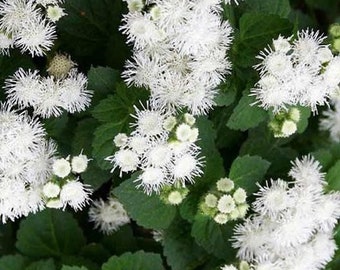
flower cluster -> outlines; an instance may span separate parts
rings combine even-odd
[[[239,187],[236,190],[234,182],[228,178],[220,178],[216,184],[216,188],[208,193],[204,196],[204,200],[200,204],[200,208],[203,214],[211,217],[219,224],[224,224],[231,220],[235,220],[240,218],[244,218],[249,207],[245,200],[247,196],[245,190]]]
[[[71,60],[66,57],[58,54],[52,61],[48,69],[50,75],[46,77],[40,76],[37,70],[33,71],[30,70],[26,71],[21,68],[12,76],[5,81],[5,89],[9,102],[17,105],[21,108],[32,106],[35,114],[45,118],[53,116],[56,117],[62,115],[63,109],[71,113],[83,111],[89,106],[91,99],[92,91],[87,90],[87,77],[73,68],[74,64]]]
[[[114,138],[114,143],[119,149],[115,154],[105,159],[115,164],[112,170],[119,167],[121,173],[126,172],[131,172],[140,169],[141,173],[135,181],[140,183],[136,187],[142,187],[147,194],[154,192],[158,193],[163,186],[168,185],[173,185],[178,182],[183,186],[188,182],[193,182],[195,176],[199,176],[202,172],[201,169],[202,163],[199,157],[200,148],[195,143],[198,137],[198,129],[194,127],[195,122],[195,118],[191,115],[187,113],[181,116],[175,117],[166,113],[162,110],[150,109],[148,108],[141,110],[136,109],[136,123],[132,124],[134,130],[129,137],[128,135],[121,133]]]
[[[288,111],[283,111],[273,115],[273,119],[269,122],[269,126],[272,131],[273,131],[274,135],[274,137],[288,137],[293,134],[297,131],[297,125],[300,120],[300,110],[297,108],[293,107],[288,109]]]
[[[45,131],[38,119],[29,117],[26,113],[19,113],[13,110],[9,104],[0,104],[0,201],[0,215],[3,223],[9,219],[13,221],[16,218],[27,215],[31,212],[36,212],[44,208],[44,204],[40,195],[41,191],[41,187],[51,175],[53,157],[56,152],[56,147],[54,143],[45,139]]]
[[[327,45],[321,45],[325,38],[317,32],[308,30],[299,32],[296,40],[280,36],[273,41],[273,46],[265,49],[256,57],[262,61],[255,67],[259,72],[261,78],[251,91],[251,95],[255,96],[257,100],[254,104],[257,104],[265,109],[271,109],[276,113],[283,110],[287,110],[290,106],[299,105],[312,108],[310,109],[316,114],[318,105],[328,104],[328,98],[338,89],[338,85],[340,81],[340,56],[333,56],[331,51]]]
[[[160,195],[160,199],[166,204],[174,205],[178,205],[181,204],[184,199],[185,199],[189,192],[189,189],[186,187],[181,186],[179,182],[176,182],[175,185],[167,185],[162,188]]]
[[[110,234],[118,230],[118,228],[130,222],[130,220],[122,204],[115,198],[111,197],[106,202],[101,199],[94,201],[92,205],[89,210],[89,218],[90,222],[94,222],[94,227],[99,229],[102,233],[106,234]]]
[[[0,52],[3,54],[8,54],[10,48],[15,47],[19,48],[22,52],[28,51],[33,56],[41,56],[52,47],[53,42],[56,38],[55,22],[59,20],[62,16],[66,15],[60,5],[64,0],[6,0],[0,2]]]
[[[340,192],[325,194],[323,188],[325,184],[324,177],[319,163],[310,156],[304,156],[301,160],[297,159],[293,162],[289,175],[295,180],[289,184],[281,179],[269,181],[266,186],[260,187],[256,200],[252,205],[255,214],[246,220],[243,225],[236,225],[233,240],[233,246],[238,249],[238,257],[253,264],[254,269],[267,269],[280,270],[284,269],[311,270],[322,269],[331,259],[337,247],[332,234],[340,214],[339,204],[340,200]]]
[[[123,73],[126,83],[148,88],[151,93],[151,104],[155,109],[164,108],[173,112],[177,109],[187,108],[193,115],[204,114],[212,107],[217,85],[219,85],[230,68],[230,64],[226,56],[231,40],[231,27],[227,21],[222,21],[219,13],[221,9],[220,1],[183,0],[168,1],[154,0],[148,1],[149,6],[145,9],[142,1],[127,0],[130,11],[123,19],[123,24],[120,29],[127,35],[128,43],[133,44],[133,60],[127,62],[126,69]]]
[[[57,159],[53,161],[52,167],[53,175],[50,180],[43,185],[42,192],[44,199],[46,203],[46,207],[51,208],[61,208],[65,209],[68,204],[71,207],[76,211],[81,209],[87,204],[89,200],[89,196],[92,192],[88,185],[84,185],[78,180],[76,178],[74,174],[79,174],[85,172],[87,168],[88,160],[86,155],[81,154],[72,158],[70,163],[70,157]]]

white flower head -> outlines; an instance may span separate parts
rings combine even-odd
[[[80,182],[76,180],[68,180],[62,187],[60,193],[60,199],[63,204],[64,209],[65,208],[67,204],[72,207],[75,211],[80,210],[87,204],[90,200],[89,196],[92,192],[88,185],[85,185]]]
[[[114,142],[115,146],[120,147],[124,146],[128,141],[128,136],[124,133],[118,133],[114,138]]]
[[[218,200],[217,208],[220,212],[225,213],[230,213],[234,210],[236,206],[235,201],[231,195],[225,194]]]
[[[234,187],[234,183],[231,179],[227,178],[222,178],[218,180],[216,184],[217,188],[217,190],[221,191],[222,192],[230,192]]]
[[[136,170],[138,166],[139,161],[139,157],[138,156],[134,151],[127,149],[122,149],[118,151],[114,154],[115,155],[106,158],[106,160],[110,161],[115,163],[113,170],[117,167],[119,167],[121,172],[128,172]]]
[[[284,137],[288,137],[293,134],[297,131],[297,126],[295,122],[290,120],[285,120],[282,125],[281,130],[281,132]]]
[[[122,204],[115,198],[109,198],[106,202],[101,199],[93,201],[92,205],[89,210],[89,220],[94,223],[95,228],[97,228],[105,234],[110,234],[118,230],[122,226],[130,222],[128,215]]]
[[[46,196],[48,198],[54,198],[58,197],[59,194],[61,189],[60,190],[60,186],[57,184],[52,182],[48,182],[43,186],[43,190],[42,191],[44,196]]]
[[[229,218],[227,214],[222,213],[218,213],[214,218],[214,221],[217,223],[222,225],[227,223],[229,220]]]
[[[207,206],[211,208],[213,208],[217,206],[218,198],[213,194],[210,193],[206,195],[204,201]]]
[[[61,178],[65,178],[67,176],[71,173],[71,165],[69,161],[64,158],[60,158],[60,159],[55,160],[52,166],[53,172],[55,175]]]
[[[180,141],[182,142],[189,141],[190,138],[192,134],[192,130],[190,126],[188,124],[182,123],[176,129],[176,138]]]
[[[87,168],[88,162],[89,161],[86,155],[80,154],[81,155],[75,156],[73,157],[71,161],[72,172],[75,173],[81,173],[85,172]]]
[[[236,189],[236,190],[233,195],[233,198],[237,204],[241,204],[246,202],[246,196],[247,198],[246,192],[243,188],[240,188]]]
[[[168,196],[168,200],[171,205],[179,205],[183,200],[184,199],[181,193],[180,192],[175,190],[175,191],[170,192],[170,194]]]
[[[307,186],[308,185],[313,185],[315,186],[324,185],[325,181],[324,182],[325,173],[321,173],[321,167],[320,163],[316,160],[315,160],[313,156],[309,155],[305,156],[304,156],[300,159],[297,158],[292,164],[293,165],[290,171],[289,172],[289,176],[290,176],[297,182]]]
[[[57,6],[53,6],[49,5],[47,8],[47,18],[51,20],[51,21],[55,23],[56,22],[61,18],[67,14],[64,11],[64,9],[56,5]]]
[[[145,192],[149,195],[153,192],[159,193],[162,186],[166,184],[168,184],[166,176],[163,170],[159,168],[149,167],[148,167],[144,169],[142,174],[134,181],[139,182],[140,182],[137,186],[137,188],[142,187]]]

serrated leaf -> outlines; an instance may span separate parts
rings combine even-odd
[[[103,100],[93,109],[92,114],[96,119],[102,122],[110,122],[121,123],[126,122],[129,120],[131,114],[135,112],[134,107],[139,101],[144,102],[147,98],[147,93],[145,90],[132,87],[128,88],[126,85],[121,83],[116,86],[115,90],[115,94],[110,96]]]
[[[86,267],[82,266],[81,267],[77,266],[71,266],[63,265],[61,269],[62,270],[88,270]]]
[[[164,270],[164,267],[162,266],[162,262],[161,258],[159,254],[151,253],[147,253],[143,251],[139,251],[135,253],[125,253],[118,257],[113,255],[107,262],[102,265],[102,270],[128,270],[126,269],[133,270]]]
[[[57,210],[51,209],[47,209],[36,214],[29,215],[26,219],[21,221],[17,236],[17,241],[16,246],[19,251],[25,255],[35,257],[51,257],[49,256],[58,257],[68,254],[76,254],[82,247],[85,243],[85,239],[81,230],[76,221],[71,214]]]
[[[257,126],[267,118],[267,112],[260,108],[255,105],[250,105],[255,101],[253,96],[249,96],[249,92],[245,91],[243,95],[236,107],[234,109],[227,123],[227,126],[232,129],[237,130],[245,131],[246,130]]]
[[[229,239],[231,238],[233,231],[233,226],[228,224],[222,225],[217,224],[214,220],[209,217],[198,214],[195,218],[192,228],[191,234],[195,239],[197,243],[201,246],[209,253],[214,255],[219,258],[226,260],[226,258],[233,258],[236,254],[235,249],[232,248]]]
[[[50,258],[51,259],[37,261],[32,263],[27,267],[26,266],[25,270],[54,270],[56,269],[54,261]]]
[[[248,194],[251,194],[257,190],[256,182],[260,182],[266,173],[271,163],[267,161],[258,156],[251,156],[247,155],[245,156],[239,157],[235,159],[231,166],[229,174],[229,178],[233,180],[237,186],[244,188]]]
[[[165,229],[169,226],[176,214],[176,209],[174,206],[166,205],[161,201],[160,202],[159,196],[155,195],[148,196],[141,190],[136,188],[136,183],[132,182],[138,177],[135,174],[132,178],[126,180],[113,190],[113,193],[119,200],[124,206],[130,217],[135,220],[139,225],[147,228],[158,229]]]
[[[198,266],[202,265],[207,258],[207,254],[204,249],[198,246],[190,235],[191,225],[187,223],[182,220],[178,220],[173,223],[165,233],[163,242],[164,250],[163,252],[167,260],[167,262],[171,267],[172,270],[188,270],[199,269]]]
[[[340,189],[340,160],[338,160],[328,171],[326,177],[326,181],[328,182],[328,186],[331,190],[335,190],[339,191]]]
[[[63,256],[61,259],[61,264],[66,266],[77,267],[83,267],[87,270],[100,270],[100,268],[101,268],[99,264],[97,264],[89,259],[81,256],[79,255],[76,255],[72,256]]]
[[[106,96],[110,93],[112,94],[114,91],[117,81],[119,77],[119,72],[109,67],[91,67],[88,73],[88,89],[90,89],[94,91],[94,95],[91,104],[95,104],[101,99]]]
[[[284,18],[288,16],[291,10],[289,0],[271,1],[273,0],[246,0],[247,10],[252,11],[256,11],[265,13],[270,14],[274,14],[279,15],[279,16]]]
[[[2,256],[0,259],[0,269],[3,270],[25,270],[25,265],[26,267],[27,262],[26,258],[21,255],[17,254],[15,255],[10,255]]]
[[[291,35],[291,31],[293,27],[289,20],[281,18],[277,15],[255,12],[247,12],[242,15],[239,22],[239,27],[240,31],[233,45],[233,59],[237,59],[236,64],[242,67],[248,67],[253,66],[256,62],[255,56],[268,45],[272,43],[272,39],[276,38],[280,35],[287,36]]]

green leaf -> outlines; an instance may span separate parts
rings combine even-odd
[[[81,267],[77,266],[71,266],[63,265],[61,269],[62,270],[88,270],[86,267],[82,266]]]
[[[119,78],[119,73],[118,71],[108,67],[91,67],[88,73],[88,89],[90,89],[94,91],[94,96],[93,96],[91,104],[93,105],[97,104],[99,100],[111,93],[111,95],[114,91],[117,82]]]
[[[112,166],[109,162],[104,159],[113,154],[115,149],[115,147],[113,143],[113,139],[118,133],[122,132],[123,128],[122,124],[111,123],[107,123],[99,126],[94,133],[94,138],[92,142],[93,151],[92,152],[93,157],[96,159],[98,165],[101,169],[106,170],[110,169]]]
[[[279,15],[279,16],[284,18],[288,16],[291,10],[289,0],[271,1],[273,0],[246,0],[247,10],[252,11],[256,11],[265,13],[270,14],[274,14]]]
[[[54,270],[56,269],[54,261],[50,258],[51,259],[37,261],[32,263],[27,267],[26,266],[25,270]]]
[[[233,231],[233,226],[228,224],[224,225],[219,225],[212,219],[206,216],[198,214],[195,218],[192,228],[191,234],[195,239],[197,243],[205,249],[208,253],[212,254],[221,259],[232,258],[236,255],[235,249],[231,247],[230,239],[232,235]]]
[[[280,35],[286,36],[290,36],[293,25],[286,19],[281,18],[277,15],[255,12],[247,12],[242,15],[239,22],[239,27],[240,31],[238,36],[237,36],[232,49],[233,54],[233,59],[237,59],[236,64],[242,67],[249,67],[254,65],[257,61],[255,56],[268,45],[272,43],[272,39],[276,38]]]
[[[298,123],[297,124],[297,132],[301,134],[302,133],[305,131],[308,126],[308,120],[311,114],[311,110],[309,108],[305,107],[299,107],[300,115],[300,119]]]
[[[206,252],[202,248],[197,245],[193,239],[190,234],[191,228],[191,224],[188,223],[182,220],[176,220],[169,228],[165,233],[163,242],[164,248],[163,252],[167,260],[167,262],[171,267],[172,270],[187,270],[200,269],[199,266],[203,264],[207,260],[208,256]]]
[[[0,269],[3,270],[25,270],[25,267],[27,263],[27,260],[22,255],[16,254],[18,255],[10,255],[2,256],[0,259]]]
[[[248,194],[251,194],[257,190],[256,182],[260,182],[265,175],[271,163],[267,161],[258,156],[251,156],[247,155],[245,156],[239,157],[235,159],[231,166],[229,174],[229,178],[233,180],[237,186],[244,188]]]
[[[333,161],[333,156],[331,152],[327,149],[318,149],[318,150],[311,153],[314,158],[319,161],[323,169],[323,170],[327,170],[332,163]]]
[[[227,126],[232,129],[237,130],[245,131],[246,130],[257,126],[267,118],[267,112],[255,105],[251,105],[255,100],[253,96],[249,96],[249,92],[245,90],[242,97],[237,105],[234,110],[227,123]]]
[[[214,100],[217,106],[228,106],[232,104],[235,100],[237,92],[237,89],[234,87],[230,89],[228,89],[227,87],[222,90],[221,89],[215,97]]]
[[[17,236],[17,241],[16,246],[19,251],[25,255],[35,257],[59,257],[66,254],[76,254],[82,247],[85,243],[85,239],[82,232],[77,223],[71,214],[57,210],[47,209],[36,214],[31,214],[26,219],[21,221]]]
[[[101,265],[104,262],[110,257],[110,252],[106,249],[105,249],[103,245],[99,243],[91,243],[85,246],[84,246],[80,253],[81,256],[89,259]]]
[[[102,266],[102,270],[158,270],[164,270],[164,267],[162,265],[162,260],[159,254],[151,253],[147,253],[143,251],[139,251],[135,253],[125,253],[119,257],[113,256]]]
[[[110,96],[103,100],[93,109],[92,114],[95,118],[101,122],[112,122],[119,123],[130,122],[130,114],[135,112],[134,106],[140,101],[142,102],[148,99],[148,92],[143,89],[132,87],[128,88],[125,84],[121,83],[122,84],[118,84],[115,90],[115,94]]]
[[[128,56],[128,49],[118,29],[121,22],[121,17],[124,5],[122,1],[108,0],[67,0],[63,6],[68,15],[61,18],[58,22],[58,40],[62,45],[62,50],[69,52],[77,60],[78,64],[87,65],[110,65],[117,69],[121,69],[124,62]]]
[[[91,145],[89,142],[93,141],[93,134],[98,123],[95,119],[91,118],[87,118],[77,122],[77,125],[75,129],[72,145],[72,150],[75,155],[79,154],[82,150],[85,155],[86,153],[89,157],[92,151]]]
[[[331,190],[335,190],[339,191],[340,189],[340,160],[338,160],[328,171],[326,176],[326,180],[328,183],[328,185]]]
[[[158,229],[164,229],[168,227],[172,221],[176,214],[176,209],[174,206],[166,205],[160,201],[159,196],[155,195],[148,196],[141,190],[136,188],[136,183],[133,181],[137,178],[136,173],[132,178],[126,180],[113,190],[113,193],[119,200],[124,206],[130,217],[135,220],[139,225],[147,228]]]

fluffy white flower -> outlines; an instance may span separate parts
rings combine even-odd
[[[246,202],[246,196],[247,198],[246,192],[243,188],[239,188],[234,192],[233,197],[233,198],[237,204],[241,204]]]
[[[161,168],[148,167],[143,170],[143,173],[134,181],[140,181],[140,183],[136,186],[139,187],[143,187],[144,191],[149,195],[153,192],[159,192],[161,187],[168,183],[166,181],[166,176]]]
[[[224,192],[230,192],[234,187],[234,183],[231,179],[227,178],[222,178],[218,180],[216,184],[218,190]]]
[[[217,206],[218,198],[213,194],[209,194],[211,193],[207,194],[205,197],[205,201],[204,199],[206,205],[211,208],[213,208]]]
[[[101,199],[93,201],[92,205],[90,208],[88,213],[90,222],[94,222],[94,227],[98,229],[105,234],[110,234],[118,230],[122,226],[130,222],[130,220],[123,206],[117,199],[113,198],[109,198],[106,202]]]
[[[221,224],[226,224],[229,220],[229,216],[226,214],[222,213],[218,213],[214,218],[214,221],[217,223],[223,225]]]
[[[146,2],[146,8],[140,11],[140,5],[131,3],[130,13],[124,16],[121,28],[122,32],[127,35],[128,43],[133,43],[134,51],[133,60],[127,62],[123,76],[128,84],[134,84],[138,86],[143,86],[150,89],[152,102],[156,108],[164,107],[173,112],[178,108],[187,107],[192,114],[205,114],[214,104],[213,100],[216,94],[216,87],[224,79],[224,75],[230,70],[230,64],[226,56],[226,51],[229,47],[231,41],[230,37],[232,30],[228,22],[221,20],[221,9],[219,0],[209,1],[186,1],[176,0],[174,1],[162,1]]]
[[[336,102],[334,106],[334,108],[329,108],[324,111],[323,110],[322,117],[319,124],[321,130],[324,130],[329,131],[330,137],[334,142],[340,142],[340,103]]]
[[[295,122],[290,120],[285,120],[282,125],[281,130],[282,133],[284,137],[288,137],[293,134],[297,131],[297,126]]]
[[[87,186],[76,180],[68,180],[62,187],[60,193],[60,199],[63,204],[64,209],[65,208],[67,204],[72,207],[75,211],[80,210],[88,203],[90,199],[89,196],[92,192],[90,188]]]
[[[64,205],[63,205],[62,201],[58,198],[51,198],[53,199],[49,199],[46,204],[46,207],[49,208],[59,209],[63,208]]]
[[[63,158],[55,160],[52,166],[53,172],[56,176],[63,178],[67,176],[71,173],[71,165],[69,161]]]
[[[317,112],[317,106],[327,104],[329,97],[334,92],[337,85],[340,82],[338,69],[340,61],[337,60],[338,57],[333,57],[328,47],[321,44],[326,37],[320,36],[318,31],[306,30],[298,33],[297,39],[279,37],[273,41],[273,48],[266,48],[256,57],[262,62],[254,67],[260,72],[260,79],[251,91],[251,95],[255,96],[256,100],[255,104],[267,110],[271,109],[276,113],[282,110],[288,110],[288,107],[294,105],[300,105],[308,107],[315,113]],[[291,133],[294,129],[292,125],[285,133]]]
[[[124,133],[118,133],[114,138],[114,142],[115,146],[119,147],[123,146],[127,143],[128,139],[128,136]]]
[[[171,205],[178,205],[183,201],[183,197],[179,191],[172,191],[168,196],[168,200]]]
[[[126,149],[122,149],[118,151],[117,151],[114,156],[111,156],[106,159],[109,161],[111,161],[115,163],[120,168],[121,172],[127,172],[131,171],[136,170],[138,165],[139,161],[138,155],[133,151]],[[116,168],[114,166],[113,170]]]
[[[192,131],[190,126],[186,124],[182,123],[176,129],[176,137],[178,140],[183,142],[188,141],[191,136]]]
[[[292,167],[290,171],[289,172],[289,176],[290,176],[298,183],[300,183],[306,186],[311,185],[316,186],[325,184],[324,177],[325,179],[325,173],[321,173],[321,167],[320,163],[316,160],[315,160],[313,156],[309,155],[305,156],[304,156],[300,159],[297,158],[296,160],[292,162]]]

